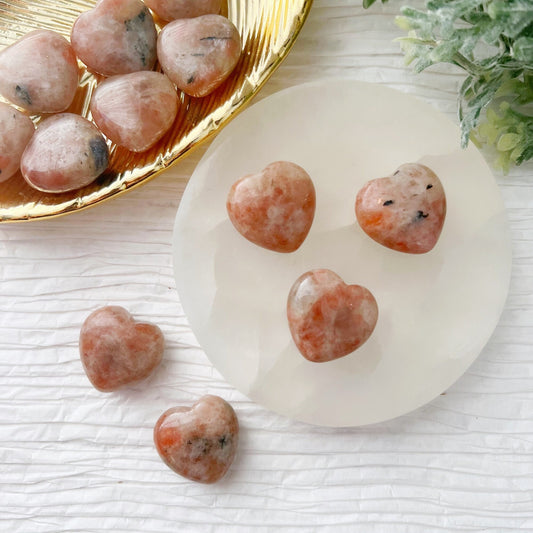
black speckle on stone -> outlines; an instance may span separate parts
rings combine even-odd
[[[388,200],[383,203],[383,206],[389,206],[395,203],[394,202],[393,200]]]
[[[230,36],[209,36],[201,38],[200,37],[200,41],[206,41],[225,40],[230,40],[233,38]]]
[[[195,78],[194,74],[193,76],[192,74],[187,80],[187,84],[190,84],[194,82]]]
[[[20,100],[27,105],[31,105],[32,103],[32,99],[28,91],[25,87],[20,85],[16,85],[15,89],[16,97]]]
[[[203,57],[206,55],[203,53],[191,53],[190,55],[193,57]]]
[[[427,218],[429,215],[429,213],[424,213],[424,212],[420,210],[416,212],[418,213],[417,214],[416,219],[419,220]]]
[[[433,186],[432,184],[428,184],[426,188],[426,190],[428,190],[432,188]]]
[[[395,175],[399,174],[400,170],[396,170],[393,175]]]
[[[100,173],[104,171],[107,168],[109,160],[109,153],[107,145],[103,137],[100,136],[92,138],[89,142],[89,146],[94,162],[95,170]]]
[[[218,443],[219,443],[221,449],[223,449],[228,443],[229,439],[227,439],[226,435],[225,435],[218,439]]]

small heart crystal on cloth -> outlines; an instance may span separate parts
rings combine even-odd
[[[269,165],[259,173],[246,176],[234,183],[229,192],[226,205],[229,217],[235,228],[248,240],[260,246],[276,252],[292,252],[299,248],[309,232],[314,218],[316,203],[315,189],[312,180],[304,169],[292,162],[280,161]]]
[[[300,353],[307,359],[313,362],[327,362],[344,356],[354,351],[367,341],[376,326],[378,315],[378,308],[375,298],[369,290],[359,285],[348,285],[335,273],[325,268],[307,272],[298,278],[291,288],[287,303],[287,314],[289,326],[293,339]]]
[[[375,241],[391,249],[412,254],[420,254],[428,252],[433,249],[439,238],[443,227],[446,213],[446,199],[444,189],[437,175],[428,167],[415,163],[409,163],[400,166],[392,176],[370,180],[357,194],[355,209],[357,219],[362,229]]]
[[[153,324],[136,322],[129,312],[120,306],[107,306],[94,311],[86,320],[81,329],[79,345],[81,360],[87,375],[94,387],[103,392],[113,391],[123,386],[143,379],[149,376],[161,361],[164,350],[164,340],[163,335],[159,327]]]
[[[232,407],[220,397],[206,394],[191,407],[175,407],[168,410],[159,418],[154,429],[154,441],[158,452],[167,466],[179,474],[189,479],[203,483],[214,483],[226,474],[234,459],[238,444],[239,428],[237,417]]]

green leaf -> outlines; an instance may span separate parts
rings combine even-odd
[[[521,139],[520,135],[513,133],[506,133],[500,137],[498,141],[496,146],[499,151],[509,151],[517,146]]]
[[[529,65],[533,66],[533,38],[524,36],[518,38],[514,43],[512,47],[512,54],[514,58],[521,62],[525,65]]]

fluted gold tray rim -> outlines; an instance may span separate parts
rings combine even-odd
[[[41,220],[50,220],[86,210],[118,197],[149,182],[178,163],[197,149],[210,141],[230,122],[245,109],[287,56],[294,44],[308,16],[314,0],[302,0],[302,5],[300,10],[294,18],[297,22],[292,33],[284,43],[274,60],[261,74],[258,81],[248,93],[244,95],[243,99],[232,106],[221,120],[204,129],[197,140],[193,141],[191,145],[185,147],[174,157],[163,165],[152,164],[150,169],[130,183],[123,184],[120,188],[110,190],[105,194],[83,204],[71,200],[65,208],[57,203],[57,211],[50,208],[41,213],[26,215],[12,216],[8,213],[4,213],[5,209],[0,206],[0,224],[13,224],[25,222],[35,222]],[[291,0],[276,0],[285,4],[290,4]]]

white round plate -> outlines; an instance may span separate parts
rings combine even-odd
[[[272,95],[245,111],[218,136],[194,172],[179,207],[174,230],[174,267],[179,295],[193,331],[212,363],[232,385],[256,402],[276,412],[301,421],[326,426],[355,426],[383,421],[411,411],[436,397],[456,381],[480,353],[498,322],[507,295],[511,266],[511,245],[501,194],[487,165],[476,148],[460,149],[458,127],[430,106],[410,96],[385,87],[351,80],[339,80],[301,85]],[[347,283],[365,285],[377,298],[380,314],[374,334],[362,347],[346,357],[327,363],[311,363],[302,357],[292,341],[286,318],[286,299],[293,282],[308,269],[327,268],[337,272]],[[392,251],[369,239],[357,224],[354,211],[356,193],[367,180],[391,174],[401,163],[419,161],[437,172],[446,190],[448,210],[443,232],[435,248],[425,255],[410,255]],[[243,175],[256,172],[275,160],[290,160],[304,167],[312,177],[317,191],[317,209],[312,229],[300,249],[291,254],[279,254],[261,248],[244,239],[233,227],[226,213],[226,197],[232,183]]]

